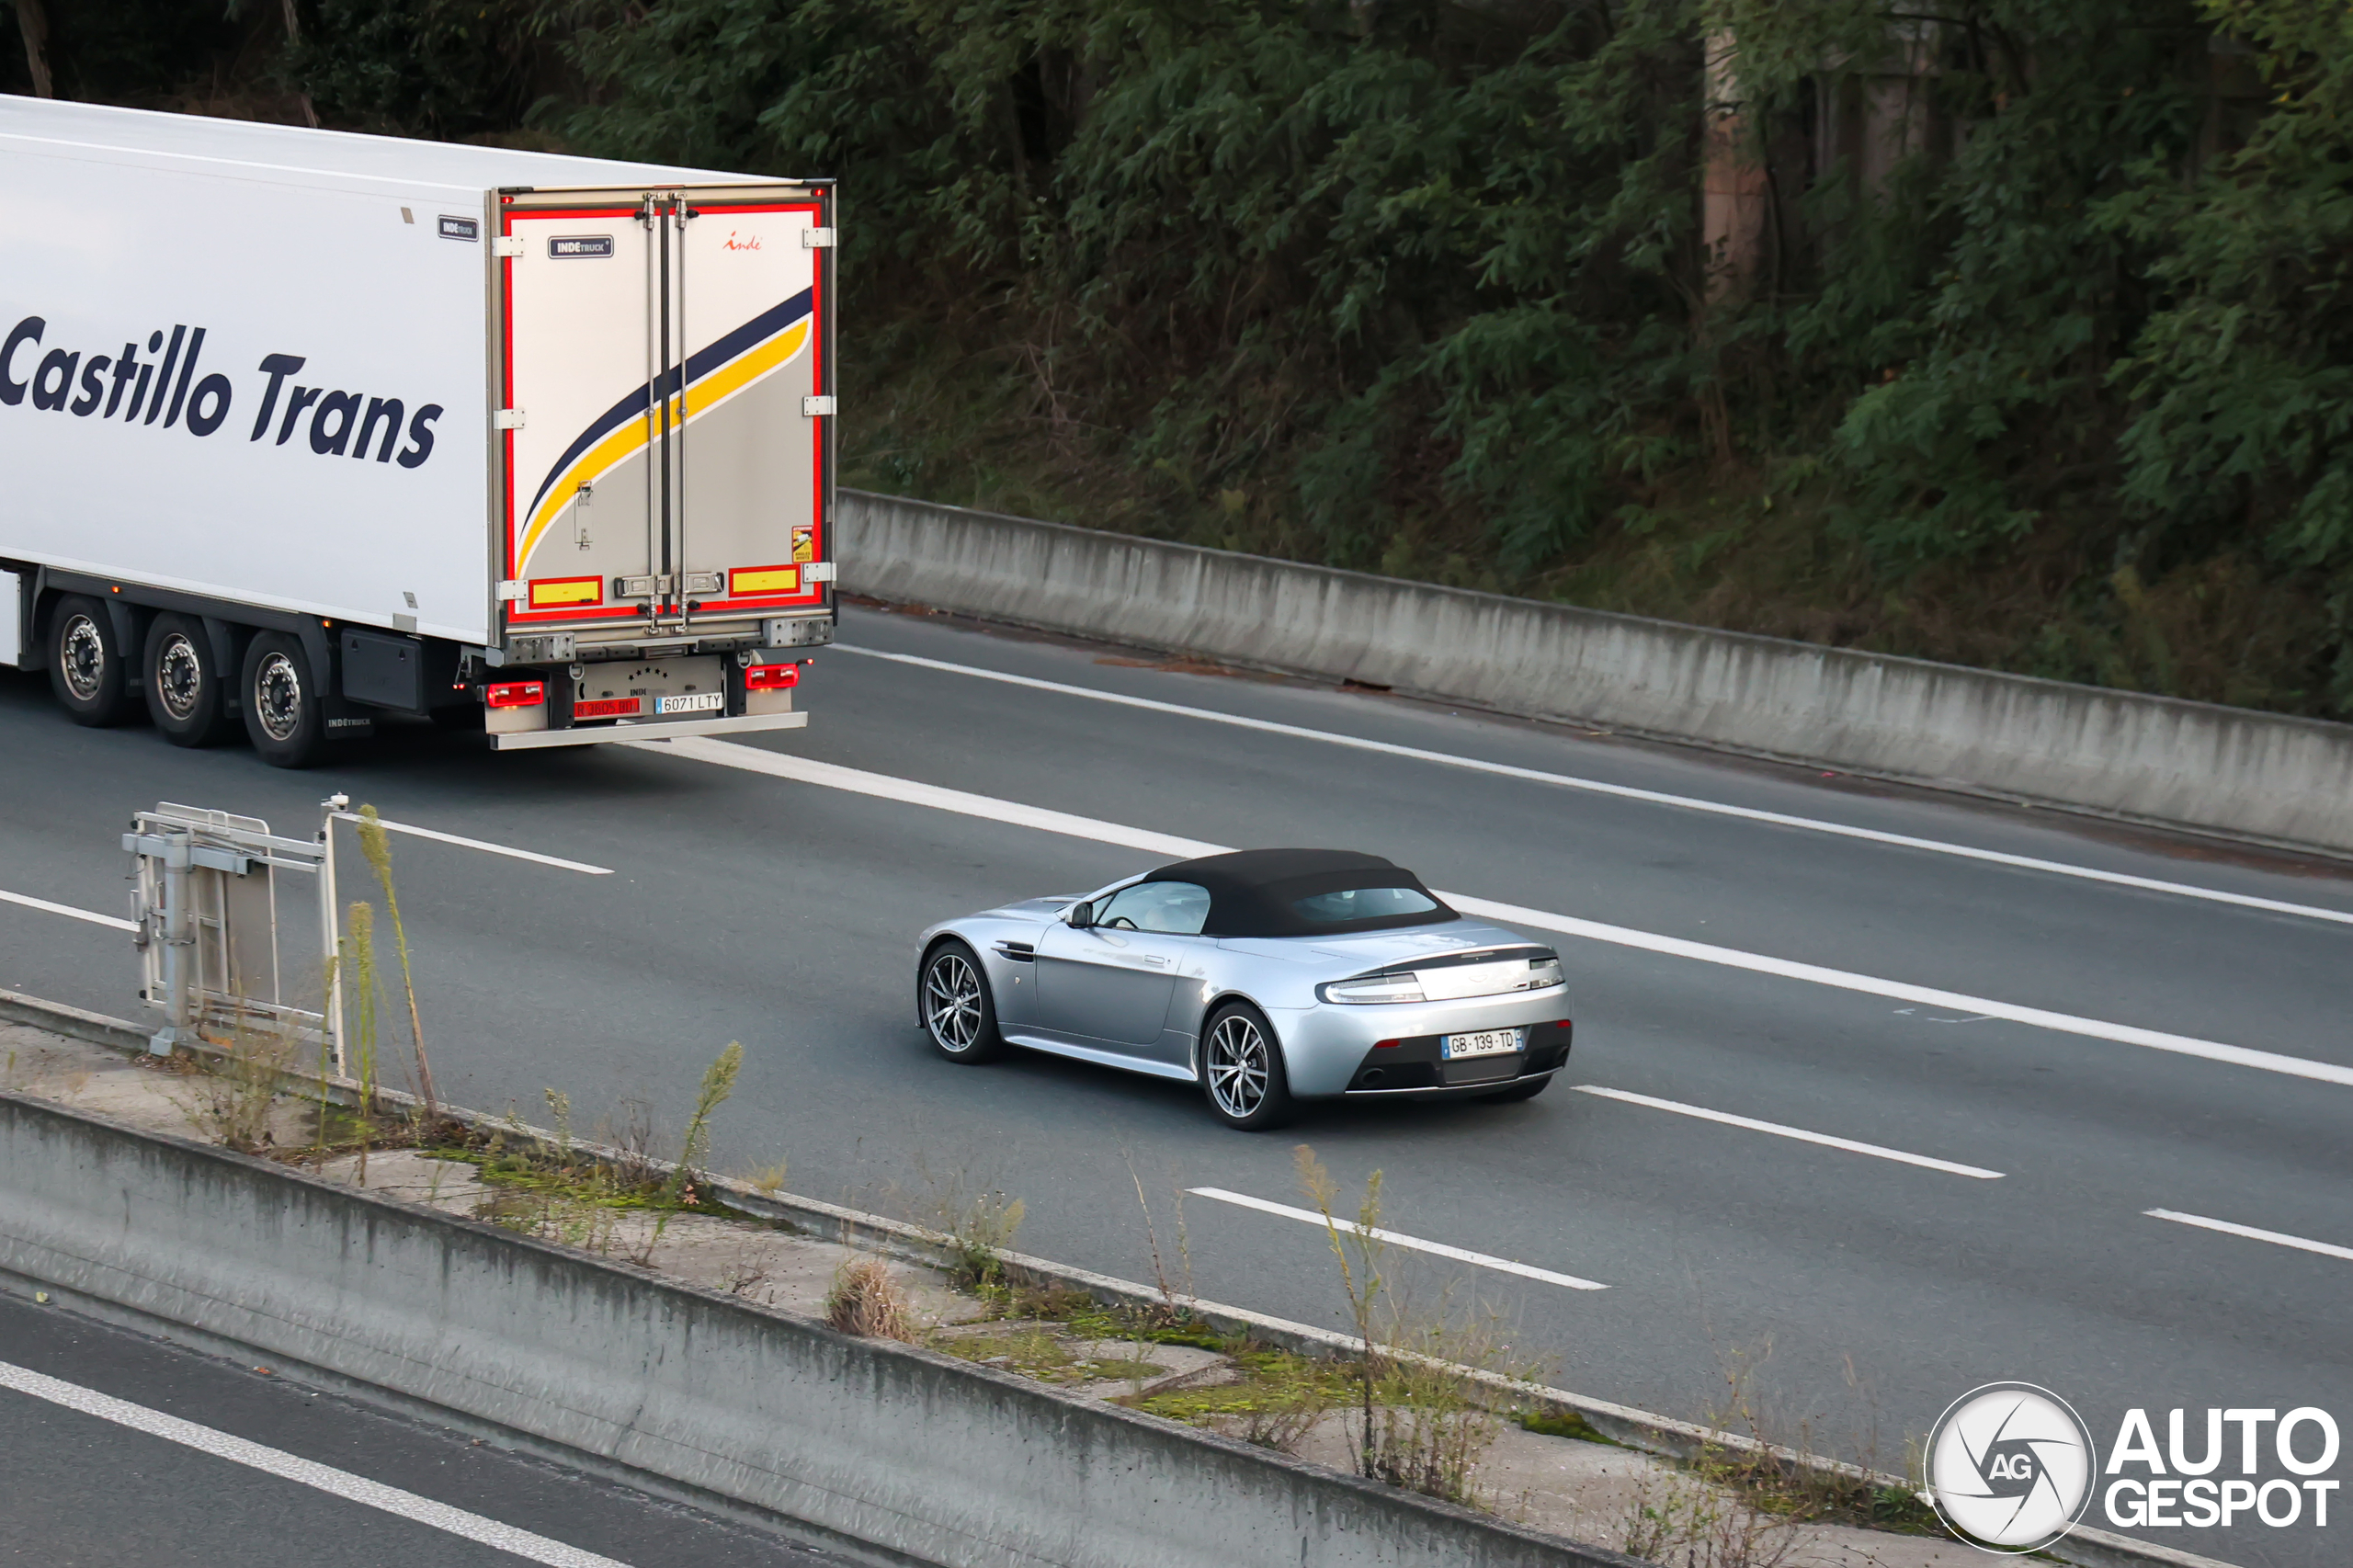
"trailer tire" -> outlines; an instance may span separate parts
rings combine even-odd
[[[96,728],[120,723],[131,707],[127,662],[108,606],[83,596],[68,596],[58,601],[50,619],[49,670],[53,695],[75,722]]]
[[[327,746],[321,689],[301,641],[287,633],[269,631],[257,634],[249,645],[244,663],[240,687],[245,729],[256,752],[272,766],[302,769],[322,762]]]
[[[195,619],[167,612],[155,618],[147,633],[142,665],[144,703],[155,728],[172,744],[191,747],[211,746],[227,738],[233,725],[228,711],[226,684],[203,624]]]

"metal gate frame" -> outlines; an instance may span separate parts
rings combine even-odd
[[[133,942],[142,957],[142,997],[165,1013],[166,1022],[150,1040],[151,1052],[167,1056],[176,1044],[193,1043],[204,1028],[264,1027],[297,1038],[328,1040],[335,980],[331,960],[319,971],[324,1007],[317,1011],[297,1005],[280,941],[278,872],[320,875],[325,861],[324,845],[276,835],[266,820],[165,801],[135,814],[121,847],[134,858]],[[332,955],[332,877],[323,887],[321,930]]]

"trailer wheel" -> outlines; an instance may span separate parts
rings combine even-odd
[[[326,744],[320,690],[300,641],[290,635],[275,631],[257,634],[250,644],[244,664],[241,686],[245,729],[256,750],[270,765],[291,768],[312,767],[323,759]]]
[[[51,619],[49,655],[51,683],[57,700],[75,722],[90,726],[107,726],[120,722],[131,704],[125,660],[107,606],[88,597],[72,595],[58,601]]]
[[[222,676],[203,625],[192,619],[167,612],[155,618],[147,634],[143,664],[145,702],[154,726],[173,744],[191,747],[210,746],[226,739],[231,727]]]

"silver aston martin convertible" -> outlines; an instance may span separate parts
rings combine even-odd
[[[919,1019],[937,1049],[957,1062],[986,1062],[1010,1044],[1201,1085],[1214,1112],[1231,1126],[1252,1131],[1279,1125],[1301,1099],[1336,1097],[1526,1099],[1540,1092],[1568,1059],[1572,1030],[1558,954],[1507,929],[1470,920],[1446,905],[1411,872],[1376,856],[1333,850],[1260,848],[1177,862],[1085,895],[1037,898],[938,924],[922,934],[916,987]]]

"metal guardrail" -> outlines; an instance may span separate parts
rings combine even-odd
[[[1836,648],[1329,568],[844,489],[835,536],[845,592],[1321,680],[1353,681],[1487,710],[2341,857],[2353,857],[2353,725]]]

